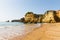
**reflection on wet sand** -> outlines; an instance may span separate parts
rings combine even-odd
[[[35,29],[36,28],[40,27],[42,25],[40,24],[24,24],[25,28],[25,32],[29,32],[28,33]]]
[[[37,28],[41,26],[41,24],[23,24],[22,28],[23,26],[24,28],[24,29],[22,33],[22,35],[20,35],[20,34],[11,38],[8,39],[10,40],[23,40],[20,38],[24,38],[22,37],[24,36],[32,31]]]

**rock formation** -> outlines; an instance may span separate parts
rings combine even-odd
[[[25,22],[33,22],[35,17],[34,16],[33,12],[27,12],[25,16]]]
[[[39,14],[35,14],[32,12],[27,12],[25,16],[25,22],[30,23],[34,23],[41,22],[41,18],[42,14],[40,15],[41,14],[37,15]]]
[[[10,22],[24,22],[25,20],[26,19],[22,18],[17,20],[13,20]]]
[[[5,21],[8,22],[9,22],[9,20]]]
[[[53,10],[48,10],[50,11],[45,12],[44,16],[42,20],[42,22],[49,23],[54,23],[55,22],[54,18],[54,14],[57,12]]]
[[[56,22],[60,22],[60,10],[56,11],[57,12],[53,14],[55,15],[54,18]]]
[[[31,23],[51,23],[60,22],[60,10],[57,11],[53,10],[49,10],[47,11],[43,14],[36,14],[32,12],[27,12],[25,16],[26,17],[24,17],[19,20],[12,20],[12,22],[18,22]]]
[[[20,22],[20,20],[13,20],[10,22]]]

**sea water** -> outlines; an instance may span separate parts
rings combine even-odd
[[[22,25],[24,23],[18,22],[0,22],[0,26],[11,26]]]
[[[35,28],[40,27],[40,24],[26,24],[19,22],[0,22],[0,40],[7,40],[14,37],[21,35],[23,35],[30,32]]]

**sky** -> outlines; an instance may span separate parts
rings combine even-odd
[[[25,12],[33,12],[37,14],[44,14],[45,11],[50,10],[59,10],[60,8],[60,0],[0,0],[0,21],[4,21],[8,20],[19,19],[23,17],[25,17],[23,16],[27,13]]]

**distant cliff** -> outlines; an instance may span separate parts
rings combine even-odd
[[[49,10],[47,11],[43,14],[36,14],[32,12],[27,12],[24,17],[18,20],[12,20],[12,22],[18,22],[31,23],[51,23],[60,22],[60,10],[57,11],[53,10]]]
[[[22,18],[17,20],[13,20],[10,22],[24,22],[25,20],[26,19]]]

